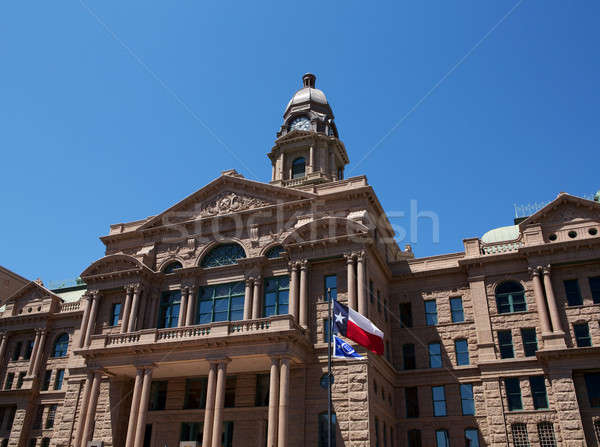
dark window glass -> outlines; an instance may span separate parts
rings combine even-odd
[[[177,327],[178,325],[179,312],[181,303],[181,291],[169,291],[163,293],[161,297],[159,311],[159,315],[158,328],[170,328]]]
[[[597,373],[588,373],[584,375],[587,391],[589,402],[591,407],[596,408],[600,408],[600,373],[596,372]]]
[[[505,378],[505,385],[509,411],[522,410],[522,405],[521,390],[520,385],[519,378]]]
[[[462,299],[461,297],[455,297],[450,299],[450,303],[451,313],[452,322],[464,322],[464,315]]]
[[[186,379],[186,387],[184,403],[184,409],[198,409],[205,408],[206,403],[207,381],[207,377],[202,378]]]
[[[529,379],[530,387],[533,399],[534,409],[543,409],[548,408],[548,404],[546,388],[544,376],[530,376]]]
[[[181,424],[180,441],[183,442],[196,441],[200,446],[203,439],[203,422],[184,422]]]
[[[0,446],[3,447],[8,447],[8,443],[9,439],[8,438],[4,438],[1,443]]]
[[[447,416],[446,408],[446,404],[445,391],[444,386],[434,386],[432,388],[433,410],[433,415],[437,417],[442,416]]]
[[[41,447],[49,447],[50,443],[50,438],[46,437],[43,437],[41,443]]]
[[[524,351],[526,357],[535,356],[538,349],[536,333],[536,328],[521,328],[521,335],[523,343]]]
[[[113,326],[117,326],[119,322],[119,319],[121,311],[121,303],[113,303],[111,313],[110,325]]]
[[[526,424],[522,423],[513,423],[511,427],[512,434],[514,447],[530,447],[528,436],[527,428]]]
[[[175,272],[175,271],[183,268],[182,264],[178,261],[176,261],[169,263],[164,269],[164,273],[167,274],[169,274]]]
[[[46,419],[45,428],[46,429],[53,428],[54,426],[55,419],[56,415],[57,405],[53,404],[48,406],[48,411]]]
[[[11,428],[12,429],[15,416],[16,412],[16,407],[10,407],[10,409],[8,411],[6,427],[6,430],[10,432]]]
[[[549,422],[541,422],[537,424],[539,438],[541,447],[556,447],[556,442],[553,424]]]
[[[62,388],[65,370],[63,369],[57,369],[54,384],[54,388],[55,390],[59,390]]]
[[[7,374],[5,384],[5,389],[7,390],[11,389],[14,381],[14,372],[13,374],[12,372]]]
[[[441,368],[442,366],[441,347],[440,343],[431,343],[428,345],[429,359],[429,368]]]
[[[24,354],[24,358],[25,360],[29,360],[31,357],[33,350],[34,344],[34,340],[28,340],[26,343],[25,353]]]
[[[273,315],[279,315],[288,314],[289,296],[289,276],[281,276],[264,279],[264,304],[263,313],[266,318]]]
[[[595,304],[599,304],[600,302],[600,277],[591,277],[593,278],[589,278],[589,283],[592,295],[594,305]]]
[[[50,382],[52,373],[52,370],[46,370],[45,372],[44,379],[42,383],[42,391],[44,391],[48,390],[50,386]]]
[[[204,257],[201,263],[201,267],[205,268],[210,267],[214,267],[235,264],[238,260],[246,257],[244,249],[239,244],[234,243],[230,244],[225,244],[219,245],[214,248],[206,255]]]
[[[245,294],[245,285],[243,281],[238,282],[201,287],[199,293],[197,322],[200,324],[223,321],[237,321],[243,319],[243,314]]]
[[[517,282],[510,281],[503,283],[497,287],[496,292],[497,313],[509,313],[527,311],[526,304],[524,288]]]
[[[21,372],[18,374],[16,388],[19,389],[22,387],[26,372]]]
[[[421,434],[420,430],[416,429],[413,429],[408,431],[408,437],[407,435],[408,443],[408,447],[422,447]]]
[[[379,421],[377,417],[374,418],[375,432],[375,447],[380,447],[379,430]]]
[[[437,325],[437,308],[436,301],[434,300],[429,300],[424,302],[425,306],[426,325],[430,326],[434,326]]]
[[[37,408],[35,419],[34,419],[32,427],[35,431],[36,430],[41,428],[43,415],[44,407],[40,405]]]
[[[514,352],[512,340],[512,334],[510,330],[503,330],[498,332],[498,339],[499,345],[500,355],[502,359],[509,358],[514,358]]]
[[[167,390],[168,382],[166,381],[153,381],[151,384],[149,405],[148,409],[151,411],[164,410],[166,405]]]
[[[231,408],[235,407],[235,401],[237,381],[237,376],[227,376],[226,380],[224,404],[225,408]]]
[[[388,319],[388,300],[386,299],[385,298],[383,308],[384,315],[384,319],[387,323]]]
[[[449,438],[447,430],[436,430],[435,435],[436,433],[436,447],[450,447]]]
[[[15,361],[19,360],[21,354],[22,348],[22,342],[20,341],[16,343],[15,346],[14,350],[12,354],[12,360]]]
[[[37,442],[37,439],[35,438],[31,438],[29,441],[29,447],[35,447]]]
[[[305,175],[306,162],[304,157],[299,157],[295,159],[294,159],[292,163],[292,179],[303,178]]]
[[[269,401],[270,381],[270,374],[258,374],[256,377],[256,389],[255,406],[259,407],[262,406],[268,406]]]
[[[369,299],[371,304],[375,303],[374,302],[374,284],[372,280],[370,280],[369,283]]]
[[[568,305],[573,306],[582,305],[583,303],[582,298],[577,278],[570,280],[564,280],[564,286]]]
[[[66,357],[68,348],[69,341],[69,337],[67,333],[62,333],[64,334],[59,335],[55,341],[53,349],[53,353],[52,357]]]
[[[385,422],[383,422],[383,446],[386,447],[388,446],[387,441],[387,427]]]
[[[411,303],[407,302],[408,303],[400,303],[399,306],[400,317],[401,321],[400,323],[402,327],[411,327],[413,326],[412,315]]]
[[[403,369],[408,370],[415,369],[416,367],[415,344],[403,344]]]
[[[418,391],[418,387],[406,387],[405,390],[406,418],[419,418],[419,408]]]
[[[574,324],[573,327],[576,340],[577,347],[587,347],[592,346],[591,338],[589,331],[589,327],[587,323],[582,323],[580,324]]]
[[[143,446],[144,447],[150,447],[151,445],[152,428],[152,424],[146,424],[144,433]]]
[[[226,447],[232,447],[233,445],[233,440],[234,422],[232,421],[224,421],[223,424],[223,428],[221,440],[221,446]]]
[[[377,290],[377,311],[380,312],[381,312],[381,299],[380,290]]]
[[[473,384],[460,384],[461,406],[463,415],[475,415],[475,408],[473,392]]]
[[[478,447],[480,446],[479,439],[479,434],[477,429],[473,428],[470,428],[465,430],[465,447]]]
[[[328,412],[323,412],[318,415],[319,427],[319,436],[318,447],[328,447],[328,435],[329,431],[328,422]],[[331,422],[331,447],[335,447],[336,443],[336,433],[337,419],[335,413],[332,413]]]
[[[458,366],[462,366],[471,364],[470,363],[468,345],[468,341],[464,339],[460,339],[455,341],[455,345],[456,361]]]
[[[324,300],[327,301],[329,296],[328,293],[329,289],[331,294],[332,299],[337,300],[337,275],[328,275],[324,277]]]
[[[265,256],[269,259],[272,259],[282,257],[282,253],[284,252],[284,248],[280,245],[277,245],[270,248],[265,252]]]

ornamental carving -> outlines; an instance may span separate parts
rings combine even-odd
[[[228,214],[245,210],[263,207],[270,205],[271,203],[252,197],[240,195],[234,192],[225,192],[220,194],[210,202],[203,204],[200,210],[200,217],[209,217],[219,215]]]

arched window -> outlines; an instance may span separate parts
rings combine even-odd
[[[177,270],[183,268],[182,264],[178,261],[176,261],[169,263],[164,269],[164,273],[168,274],[172,273]]]
[[[265,256],[270,259],[277,258],[281,257],[284,250],[284,249],[281,245],[277,245],[270,248],[266,251]]]
[[[55,341],[52,353],[52,357],[66,357],[69,341],[69,337],[67,333],[63,333],[57,337]]]
[[[506,313],[527,311],[524,290],[521,284],[513,281],[509,281],[501,284],[497,287],[496,292],[497,311],[501,314]]]
[[[212,249],[203,259],[201,263],[201,267],[214,267],[235,264],[237,260],[246,257],[244,250],[239,244],[233,243],[225,244],[219,245]]]
[[[306,165],[305,158],[303,157],[297,157],[292,163],[292,179],[301,178],[305,176],[305,171]]]
[[[319,436],[318,447],[328,447],[328,431],[329,433],[328,424],[328,412],[326,411],[319,414],[318,418],[319,426]],[[335,413],[332,413],[331,422],[331,447],[336,447],[336,425],[337,419]]]

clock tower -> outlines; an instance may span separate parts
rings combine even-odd
[[[277,135],[277,141],[268,155],[272,164],[272,176],[271,183],[279,186],[296,187],[312,184],[342,180],[345,166],[350,162],[344,145],[339,139],[339,135],[334,120],[334,115],[324,93],[315,87],[316,76],[308,72],[302,78],[303,84],[301,89],[297,91],[289,102],[283,115],[284,121]]]

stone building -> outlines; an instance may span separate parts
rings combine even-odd
[[[327,445],[327,394],[326,390],[328,294],[369,317],[385,334],[385,355],[377,356],[356,347],[365,359],[333,361],[334,444],[338,446],[598,446],[600,432],[600,203],[562,193],[545,207],[515,225],[488,231],[483,237],[464,240],[464,252],[416,259],[410,248],[400,249],[380,203],[364,176],[343,178],[349,160],[324,93],[315,88],[315,76],[308,74],[286,108],[283,123],[271,152],[272,177],[269,183],[248,180],[232,169],[160,214],[133,222],[114,224],[102,239],[107,254],[82,271],[80,282],[52,291],[37,282],[28,282],[7,299],[0,318],[0,447],[85,447],[90,442],[119,447],[175,447],[181,442],[197,442],[199,446],[302,447]]]

